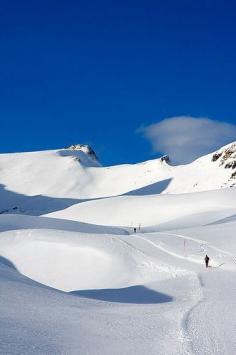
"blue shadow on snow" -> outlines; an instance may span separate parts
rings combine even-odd
[[[157,304],[171,302],[174,300],[171,296],[152,290],[144,286],[131,286],[131,287],[115,289],[108,289],[88,290],[72,291],[71,294],[86,298],[94,299],[103,301],[112,302],[124,303],[137,304]]]
[[[170,178],[165,180],[164,180],[148,185],[145,186],[135,190],[130,191],[126,193],[122,194],[122,196],[143,196],[148,195],[161,194],[169,185],[172,179]]]

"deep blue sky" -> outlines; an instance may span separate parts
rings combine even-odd
[[[236,1],[169,0],[69,1],[43,1],[8,1],[0,1],[0,152],[6,152],[48,149],[66,146],[73,143],[90,143],[98,153],[105,164],[138,161],[150,158],[151,145],[135,132],[141,126],[156,122],[164,118],[180,115],[204,116],[229,122],[236,122]]]

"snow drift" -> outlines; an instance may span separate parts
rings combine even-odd
[[[1,255],[6,258],[23,274],[41,283],[61,290],[68,291],[88,289],[123,287],[138,284],[149,281],[154,278],[158,278],[158,269],[154,262],[143,253],[134,248],[125,242],[113,236],[100,236],[88,234],[86,236],[82,234],[57,230],[24,230],[2,233],[0,241]],[[163,279],[163,272],[159,277]]]

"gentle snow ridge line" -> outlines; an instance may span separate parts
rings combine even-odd
[[[168,195],[132,196],[128,196],[114,197],[86,202],[74,205],[61,211],[48,214],[45,216],[73,220],[79,220],[88,223],[95,223],[100,225],[115,226],[137,227],[141,224],[142,228],[172,222],[178,223],[178,219],[188,219],[191,215],[194,222],[194,215],[200,214],[204,224],[210,223],[220,219],[221,213],[226,217],[232,215],[236,207],[236,189],[232,188],[219,190],[195,193],[190,194]],[[148,214],[143,212],[148,210]],[[214,212],[218,215],[215,217]]]

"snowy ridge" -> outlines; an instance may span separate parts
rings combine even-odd
[[[123,196],[99,199],[77,204],[63,210],[48,214],[45,216],[73,220],[79,220],[86,223],[93,223],[106,226],[118,226],[129,227],[136,226],[149,227],[158,225],[159,229],[164,224],[166,229],[170,228],[173,222],[175,227],[179,220],[182,225],[190,221],[190,227],[195,223],[211,223],[217,220],[221,215],[229,216],[235,213],[236,199],[236,188],[229,188],[218,190],[187,194],[174,194],[134,196]]]
[[[90,147],[82,145],[72,146],[68,149],[28,153],[0,154],[0,213],[21,213],[35,215],[40,215],[63,209],[85,200],[122,195],[126,194],[131,195],[172,194],[188,193],[219,189],[223,187],[233,187],[235,183],[236,166],[235,150],[236,144],[232,143],[217,152],[202,157],[190,164],[177,166],[171,166],[166,160],[161,158],[137,164],[102,167],[95,157],[96,156]]]

